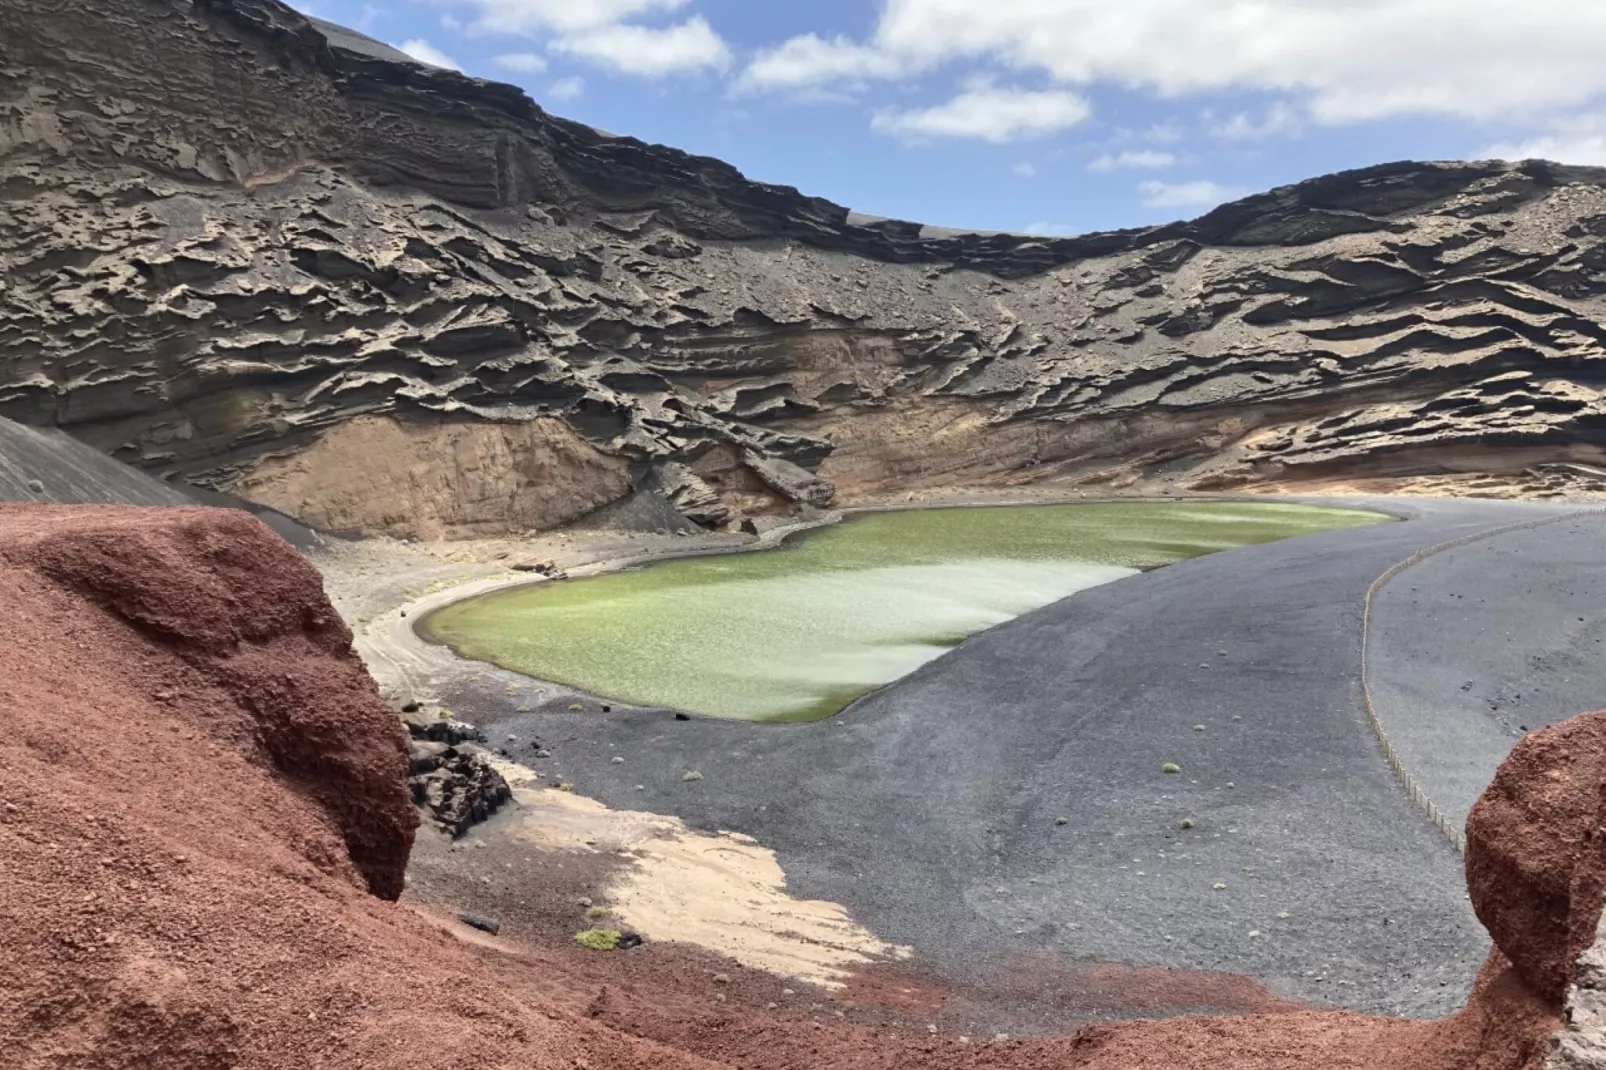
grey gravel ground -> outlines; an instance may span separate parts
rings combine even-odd
[[[1606,705],[1606,513],[1591,511],[1533,529],[1511,532],[1440,553],[1401,573],[1380,591],[1374,603],[1370,679],[1374,703],[1388,733],[1413,776],[1447,816],[1460,823],[1520,734]]]
[[[922,959],[955,979],[985,978],[1028,951],[1055,950],[1067,959],[1229,970],[1253,975],[1279,993],[1372,1011],[1435,1015],[1457,1007],[1488,945],[1466,902],[1459,858],[1395,785],[1363,716],[1359,695],[1360,613],[1365,590],[1386,568],[1421,548],[1499,525],[1556,514],[1555,507],[1508,503],[1393,500],[1385,507],[1415,517],[1410,522],[1336,532],[1214,555],[1093,589],[992,630],[823,724],[782,726],[676,719],[667,711],[568,712],[571,694],[506,695],[510,674],[477,668],[445,696],[453,707],[490,725],[494,745],[515,734],[514,755],[610,805],[679,814],[700,827],[746,831],[778,851],[794,893],[840,901],[882,937],[915,946]],[[1441,642],[1452,658],[1462,633],[1444,629]],[[535,736],[553,755],[542,761],[526,750]],[[539,695],[534,713],[511,712]]]

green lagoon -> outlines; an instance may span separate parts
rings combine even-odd
[[[462,655],[626,703],[762,721],[807,721],[828,716],[870,690],[893,681],[982,630],[1090,587],[1206,553],[1389,519],[1377,513],[1314,506],[1249,503],[1103,503],[920,510],[867,514],[795,536],[777,550],[673,560],[587,579],[518,587],[456,603],[431,614],[418,627],[425,639],[450,645]]]

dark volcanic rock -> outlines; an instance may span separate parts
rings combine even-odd
[[[393,50],[268,0],[0,1],[0,416],[55,427],[158,475],[234,492],[332,530],[430,537],[508,533],[565,524],[643,491],[703,524],[911,485],[1059,476],[1102,485],[1149,477],[1203,489],[1363,475],[1518,473],[1552,462],[1602,462],[1606,172],[1544,163],[1394,164],[1319,178],[1226,205],[1193,222],[1072,238],[970,233],[865,217],[789,188],[751,182],[721,162],[602,133],[549,115],[516,89],[399,59]]]
[[[511,788],[491,763],[485,751],[477,745],[486,738],[476,726],[446,718],[436,719],[410,712],[401,718],[410,736],[408,762],[408,784],[415,804],[424,808],[438,827],[456,837],[489,817],[512,798]]]

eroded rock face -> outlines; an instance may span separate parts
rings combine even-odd
[[[522,423],[495,422],[404,424],[389,416],[359,416],[331,428],[310,447],[289,457],[268,457],[234,484],[235,493],[295,516],[320,529],[340,533],[387,534],[435,539],[497,535],[513,528],[542,529],[563,525],[617,499],[630,486],[629,461],[601,452],[560,419],[542,416]]]
[[[1606,896],[1606,830],[1603,826],[1603,788],[1606,784],[1606,713],[1595,712],[1523,737],[1468,815],[1466,869],[1471,904],[1497,945],[1536,994],[1558,1007],[1576,976],[1580,957],[1595,941]]]
[[[28,586],[51,583],[72,613],[48,627],[67,627],[66,638],[17,644],[21,656],[34,658],[33,671],[7,670],[12,686],[26,689],[38,673],[72,673],[52,645],[67,645],[125,659],[117,671],[135,705],[143,701],[176,726],[173,737],[147,736],[146,761],[168,748],[189,752],[197,737],[210,738],[213,755],[225,745],[319,807],[350,858],[333,857],[319,837],[292,830],[286,837],[304,847],[313,863],[342,874],[352,865],[375,895],[398,898],[417,821],[402,781],[406,770],[405,737],[351,646],[351,633],[324,597],[321,578],[306,560],[259,521],[238,510],[0,505],[0,560]],[[17,626],[31,631],[51,620],[48,595],[16,596]],[[100,608],[112,621],[85,628],[86,604]],[[65,720],[54,731],[70,735],[74,725]]]
[[[1606,927],[1597,927],[1594,943],[1578,960],[1572,986],[1568,989],[1565,1010],[1565,1027],[1554,1039],[1554,1046],[1544,1070],[1606,1070]]]
[[[912,486],[1057,476],[1098,486],[1147,480],[1209,490],[1344,477],[1524,472],[1549,464],[1546,479],[1600,481],[1606,407],[1597,388],[1606,344],[1606,172],[1546,164],[1397,164],[1326,177],[1227,205],[1191,223],[1065,239],[959,233],[860,216],[788,188],[752,183],[724,163],[601,133],[549,115],[515,89],[404,61],[267,0],[0,1],[0,416],[57,426],[152,472],[251,495],[341,529],[447,536],[545,527],[631,493],[664,464],[684,465],[719,501],[681,480],[703,520]],[[339,471],[355,440],[377,465],[370,482]],[[770,478],[783,462],[817,478]]]

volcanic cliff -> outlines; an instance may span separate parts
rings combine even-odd
[[[634,493],[662,495],[699,523],[912,487],[1058,478],[1090,485],[1207,490],[1452,474],[1527,486],[1601,487],[1606,295],[1606,171],[1539,163],[1395,164],[1321,178],[1226,205],[1193,222],[1061,239],[948,231],[862,216],[787,188],[752,182],[724,163],[607,134],[552,116],[517,89],[398,59],[394,51],[266,0],[0,0],[0,417],[55,426],[154,474],[240,495],[331,530],[441,537],[499,534],[562,524]]]

